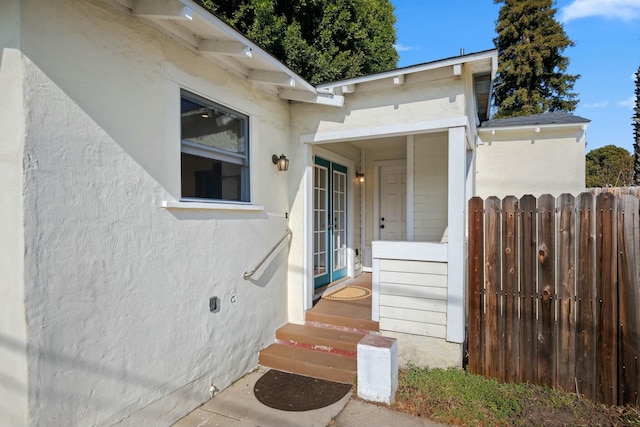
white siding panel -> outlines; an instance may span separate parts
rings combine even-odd
[[[446,326],[415,322],[395,319],[381,318],[380,321],[380,330],[386,330],[407,333],[417,335],[428,336],[438,338],[446,338]]]
[[[380,282],[380,289],[381,299],[380,304],[384,306],[384,299],[383,295],[395,295],[419,298],[426,298],[442,300],[446,300],[447,296],[447,289],[442,287],[418,286],[395,284]]]
[[[443,133],[415,135],[414,144],[414,241],[431,241],[438,242],[442,241],[447,229],[448,207],[448,143],[447,134]]]
[[[394,260],[382,259],[380,265],[380,269],[389,272],[405,272],[429,274],[442,275],[447,275],[447,263],[435,262],[410,262],[399,260]]]
[[[431,312],[446,313],[447,304],[446,300],[430,299],[419,298],[389,295],[385,295],[383,299],[386,307],[408,308],[409,309],[429,311]]]
[[[381,306],[380,313],[381,318],[385,318],[402,320],[446,326],[446,313],[433,312],[403,308]]]
[[[447,288],[447,276],[443,275],[434,275],[405,272],[394,272],[380,271],[380,282],[382,283],[421,286]]]

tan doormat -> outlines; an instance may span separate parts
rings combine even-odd
[[[356,286],[346,286],[334,291],[326,294],[321,297],[329,300],[357,300],[366,298],[371,295],[371,291],[365,288]]]

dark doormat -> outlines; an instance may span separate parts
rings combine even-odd
[[[349,392],[351,385],[338,383],[269,369],[256,383],[254,387],[254,394],[261,403],[272,408],[287,411],[304,411],[322,408],[337,402]]]

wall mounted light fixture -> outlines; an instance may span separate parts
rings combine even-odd
[[[365,177],[364,173],[356,172],[356,174],[355,174],[357,179],[360,183],[364,183],[365,179],[364,177]]]
[[[289,161],[284,154],[282,154],[278,157],[275,153],[272,157],[272,160],[273,164],[277,165],[278,170],[281,171],[288,171]]]

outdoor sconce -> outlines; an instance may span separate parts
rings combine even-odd
[[[363,178],[365,177],[364,173],[356,172],[356,178],[360,183],[364,183],[365,179]]]
[[[277,165],[278,170],[281,171],[288,171],[289,161],[284,154],[282,154],[278,157],[275,153],[272,157],[272,160],[273,164]]]

